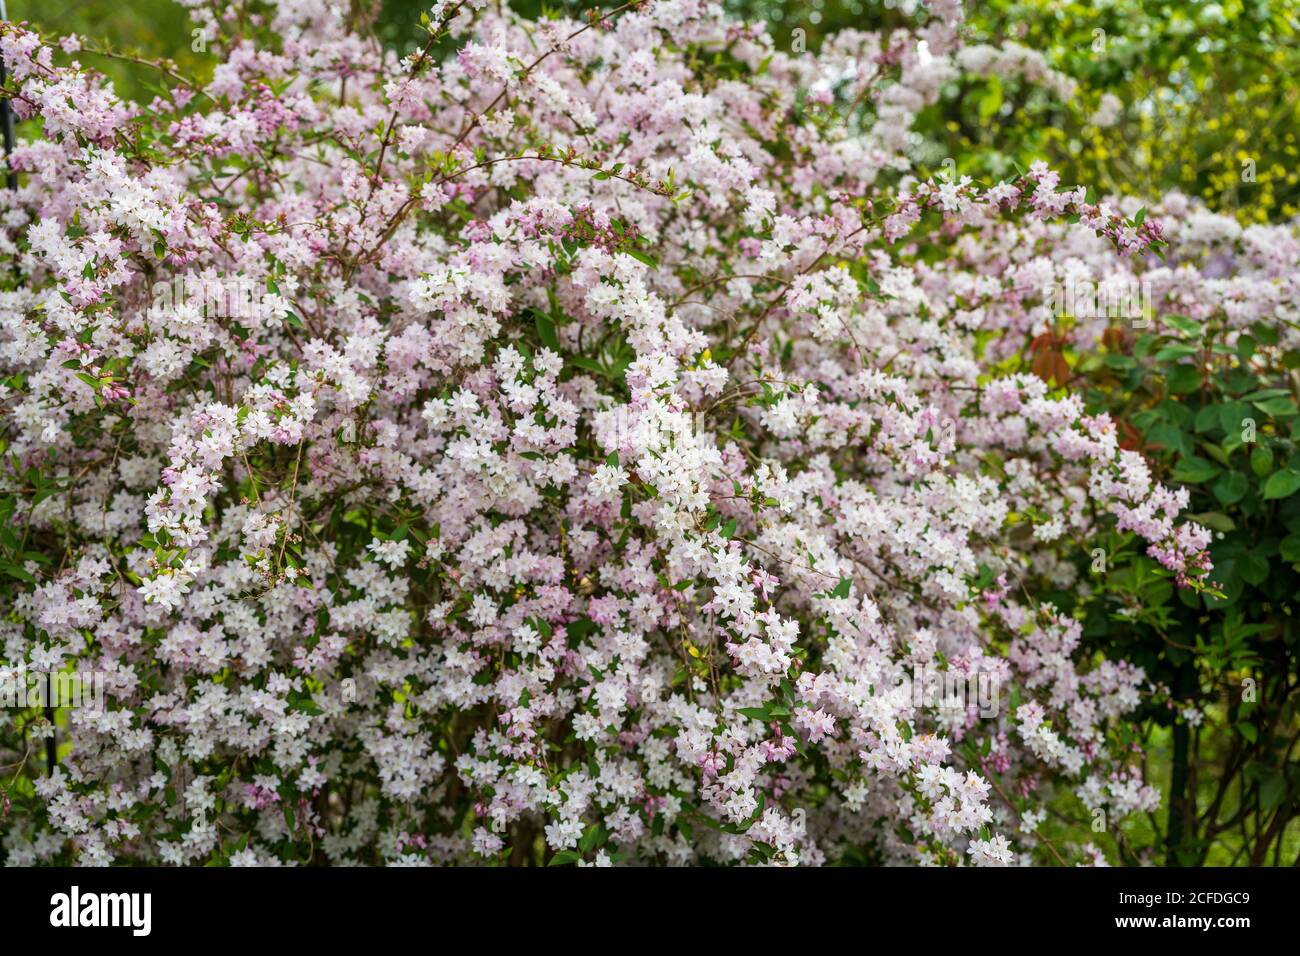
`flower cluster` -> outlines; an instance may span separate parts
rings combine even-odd
[[[1165,312],[1222,309],[1244,324],[1265,309],[1294,309],[1300,249],[1293,234],[1235,227],[1170,196],[1156,218],[1067,189],[1042,165],[1001,184],[929,179],[911,167],[906,132],[946,76],[1003,71],[1061,85],[1028,50],[960,47],[958,3],[931,3],[933,18],[883,35],[846,31],[815,55],[782,52],[762,28],[734,23],[704,0],[638,0],[587,21],[528,21],[480,0],[435,3],[424,49],[399,61],[331,6],[279,0],[239,24],[200,20],[221,60],[205,83],[161,65],[168,90],[141,109],[22,25],[0,25],[14,108],[31,134],[14,152],[0,240],[13,279],[0,294],[0,489],[12,519],[0,638],[5,663],[106,672],[110,706],[60,715],[57,764],[1,825],[9,862],[329,863],[874,861],[995,865],[1061,856],[1094,862],[1095,847],[1050,846],[1035,830],[1047,800],[1062,792],[1119,817],[1152,805],[1121,728],[1145,684],[1141,669],[1077,653],[1079,627],[1022,583],[1032,575],[1072,584],[1081,539],[1110,528],[1136,536],[1183,586],[1199,587],[1208,539],[1103,416],[1011,363],[1045,327],[1046,289],[1069,270],[1150,272]],[[907,688],[922,668],[987,680],[1001,692],[994,714],[970,700],[919,700]],[[39,765],[42,713],[0,714],[0,763]],[[157,294],[176,280],[256,289],[237,311]]]

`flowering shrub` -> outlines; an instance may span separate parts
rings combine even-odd
[[[1050,290],[1067,279],[1146,278],[1155,294],[1139,320],[1161,328],[1192,308],[1225,311],[1237,327],[1294,304],[1300,244],[1282,227],[1229,228],[1177,196],[1153,213],[1068,188],[1042,163],[1002,183],[917,178],[905,151],[912,121],[962,70],[1064,84],[1031,55],[962,51],[958,4],[939,0],[908,30],[836,33],[818,54],[790,52],[700,0],[634,2],[583,21],[527,21],[476,0],[434,4],[423,50],[401,61],[313,0],[283,0],[232,24],[193,9],[220,61],[205,83],[153,62],[163,88],[145,109],[128,104],[78,62],[83,40],[48,43],[21,25],[0,27],[14,110],[33,133],[11,156],[21,185],[3,197],[8,289],[0,297],[4,655],[8,667],[105,674],[104,709],[12,708],[0,716],[8,862],[288,863],[1105,862],[1088,838],[1057,844],[1035,832],[1057,794],[1072,794],[1113,824],[1160,801],[1143,774],[1129,718],[1147,688],[1143,668],[1080,650],[1081,624],[1026,585],[1030,574],[1072,584],[1082,541],[1105,534],[1136,543],[1158,575],[1192,594],[1207,588],[1209,530],[1181,517],[1189,492],[1163,487],[1115,426],[1060,385],[1108,322],[1054,318]],[[994,701],[936,699],[915,689],[935,672],[992,688]],[[1205,284],[1200,243],[1240,243],[1239,277]]]

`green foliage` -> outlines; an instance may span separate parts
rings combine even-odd
[[[1262,322],[1240,336],[1215,322],[1204,326],[1176,318],[1167,332],[1143,334],[1113,351],[1084,359],[1088,404],[1115,417],[1122,432],[1169,481],[1188,490],[1191,516],[1213,531],[1211,591],[1175,590],[1152,559],[1133,553],[1125,535],[1092,544],[1107,550],[1106,572],[1091,575],[1086,556],[1079,560],[1094,589],[1079,600],[1076,612],[1085,620],[1085,640],[1097,651],[1141,665],[1157,687],[1144,709],[1151,760],[1163,775],[1169,810],[1159,832],[1170,864],[1245,862],[1257,865],[1295,856],[1300,778],[1300,715],[1297,705],[1300,623],[1294,612],[1300,605],[1300,410],[1293,371],[1298,356],[1278,350],[1276,329]],[[1189,707],[1203,714],[1199,726]]]

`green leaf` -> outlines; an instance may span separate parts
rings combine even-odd
[[[838,583],[831,593],[832,597],[843,599],[849,597],[851,589],[852,583],[851,579],[847,578],[843,578]]]
[[[769,719],[769,714],[765,708],[746,707],[748,708],[739,708],[738,713],[749,718],[765,722]]]
[[[1195,428],[1198,433],[1203,433],[1211,431],[1220,426],[1220,405],[1206,405],[1200,409],[1195,418]]]
[[[1262,784],[1260,790],[1260,799],[1261,807],[1265,810],[1270,810],[1281,804],[1286,791],[1286,779],[1281,773],[1275,773]]]
[[[1255,447],[1250,456],[1250,465],[1256,476],[1261,479],[1265,478],[1272,470],[1274,459],[1272,450],[1266,446],[1260,445]]]
[[[1265,388],[1250,393],[1242,397],[1242,401],[1253,402],[1257,402],[1273,398],[1289,396],[1290,394],[1289,390],[1284,388]]]
[[[629,255],[654,269],[658,269],[659,265],[658,261],[652,256],[639,250],[630,248],[623,250]]]
[[[1223,505],[1231,505],[1241,500],[1245,495],[1249,486],[1249,481],[1245,476],[1237,472],[1227,472],[1211,487],[1215,496]]]
[[[1197,367],[1190,365],[1178,365],[1173,368],[1168,377],[1168,390],[1174,394],[1184,394],[1196,391],[1202,384],[1202,373]]]
[[[1251,329],[1257,339],[1267,345],[1273,346],[1279,344],[1278,332],[1274,325],[1262,320],[1251,324]]]
[[[550,317],[540,312],[534,312],[536,330],[543,345],[555,352],[560,352],[560,347],[554,323]]]
[[[1195,321],[1185,316],[1173,314],[1162,317],[1164,323],[1190,338],[1198,340],[1202,337],[1202,326]]]
[[[1182,459],[1172,473],[1172,479],[1184,484],[1197,484],[1207,481],[1220,473],[1219,467],[1204,459],[1197,457]]]
[[[1226,533],[1233,531],[1236,527],[1235,522],[1228,516],[1220,512],[1204,512],[1187,515],[1190,519],[1208,528]]]
[[[579,842],[579,849],[584,854],[595,848],[600,835],[601,828],[599,824],[592,824],[588,826],[586,831]]]
[[[1268,578],[1269,570],[1269,564],[1266,558],[1254,553],[1250,553],[1241,556],[1237,564],[1238,574],[1249,584],[1258,585]]]
[[[1295,401],[1288,397],[1277,397],[1253,402],[1256,408],[1272,416],[1281,418],[1294,416],[1300,413]]]
[[[1202,442],[1203,449],[1216,461],[1225,467],[1231,467],[1231,461],[1229,453],[1219,446],[1209,442]]]
[[[1179,452],[1186,455],[1192,455],[1192,449],[1186,435],[1175,426],[1167,424],[1160,424],[1152,427],[1146,433],[1146,438],[1150,444],[1159,446],[1172,452]]]
[[[1268,499],[1279,499],[1288,497],[1300,489],[1300,473],[1290,469],[1273,473],[1264,485],[1263,498]]]
[[[1220,424],[1226,434],[1240,434],[1243,429],[1243,420],[1250,416],[1250,407],[1240,402],[1231,402],[1220,405]]]
[[[8,562],[0,562],[0,569],[10,576],[31,583],[35,583],[35,577],[19,565]]]

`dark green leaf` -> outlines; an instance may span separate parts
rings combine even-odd
[[[1300,489],[1300,473],[1293,470],[1289,469],[1276,472],[1270,476],[1264,486],[1263,498],[1268,499],[1279,499],[1288,497]]]
[[[1231,505],[1241,500],[1245,495],[1249,486],[1249,481],[1245,476],[1237,472],[1229,472],[1224,474],[1212,485],[1212,490],[1216,498],[1224,505]]]
[[[1172,472],[1172,478],[1179,483],[1188,484],[1197,484],[1207,481],[1220,473],[1219,467],[1205,459],[1193,457],[1181,460]]]

